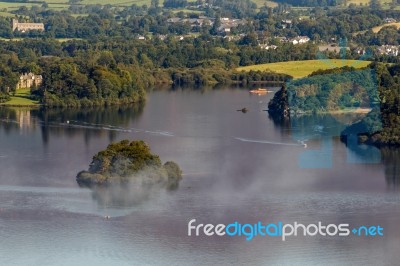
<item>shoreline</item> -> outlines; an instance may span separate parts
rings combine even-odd
[[[339,114],[352,113],[361,114],[365,114],[369,113],[372,109],[373,108],[348,108],[350,109],[336,110],[332,111],[328,111],[327,113],[332,114]]]
[[[38,108],[44,106],[41,104],[12,104],[2,103],[1,102],[0,107],[10,107],[27,108]]]
[[[297,116],[302,115],[322,114],[367,114],[373,109],[371,108],[347,108],[345,109],[336,110],[324,111],[320,111],[312,112],[314,111],[300,112],[291,112],[291,115]]]

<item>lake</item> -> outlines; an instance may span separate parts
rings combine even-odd
[[[257,96],[237,88],[216,89],[197,89],[155,90],[149,93],[146,104],[128,107],[95,108],[88,110],[56,110],[0,109],[0,265],[261,265],[398,265],[400,236],[400,151],[391,149],[380,150],[367,146],[346,147],[337,137],[346,124],[359,119],[349,114],[300,117],[288,122],[273,121],[264,110],[273,94]],[[92,157],[110,143],[124,139],[141,139],[146,141],[163,162],[173,160],[181,166],[184,176],[176,191],[155,191],[130,205],[129,195],[115,195],[78,186],[75,180],[77,172],[87,169]],[[340,237],[306,236],[290,237],[284,242],[278,237],[256,237],[249,242],[243,237],[187,236],[188,221],[195,218],[198,223],[226,224],[236,221],[243,223],[269,222],[300,223],[346,223],[356,226],[381,225],[384,229],[384,236],[356,236]],[[244,107],[249,110],[246,114],[236,110]]]

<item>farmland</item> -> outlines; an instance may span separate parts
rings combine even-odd
[[[383,27],[394,26],[398,29],[400,28],[400,22],[396,22],[392,23],[389,23],[379,26],[372,28],[372,31],[375,33],[379,32]]]
[[[291,75],[295,78],[301,78],[307,76],[313,72],[322,69],[330,69],[338,67],[348,66],[352,66],[356,68],[361,68],[366,66],[371,62],[367,61],[351,60],[329,59],[331,60],[314,60],[294,61],[273,63],[256,65],[241,67],[236,70],[242,71],[259,70],[261,71],[266,70],[270,70],[279,73]]]

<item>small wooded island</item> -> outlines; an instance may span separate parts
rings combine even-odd
[[[163,164],[158,156],[151,153],[150,148],[144,141],[136,141],[122,140],[122,141],[110,144],[105,150],[101,151],[94,156],[88,171],[83,171],[79,172],[76,179],[80,185],[93,186],[103,186],[138,182],[138,185],[145,187],[159,186],[168,189],[173,189],[178,187],[179,182],[182,178],[182,171],[176,163],[170,161]]]

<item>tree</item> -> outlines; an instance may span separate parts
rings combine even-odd
[[[159,0],[151,0],[151,7],[158,8],[159,8]]]
[[[104,51],[102,52],[101,52],[100,56],[97,62],[100,66],[101,65],[108,67],[115,67],[116,63],[115,58],[114,60],[113,54],[109,51]]]
[[[213,35],[217,35],[219,33],[219,29],[221,26],[221,20],[220,13],[217,13],[215,17],[214,23],[211,29],[210,30],[210,34]]]
[[[379,0],[371,0],[369,5],[370,9],[375,10],[380,10],[382,8],[381,4]]]

